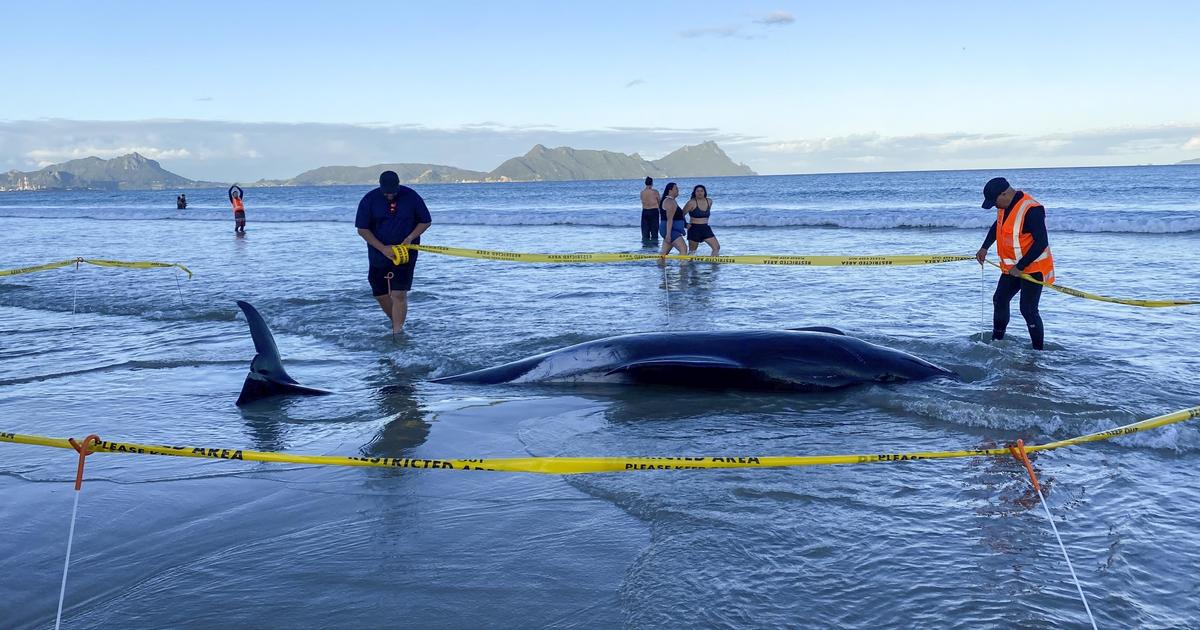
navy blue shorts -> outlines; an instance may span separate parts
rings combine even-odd
[[[408,262],[401,265],[371,266],[369,269],[368,278],[372,291],[372,295],[377,297],[389,294],[389,280],[386,276],[389,272],[393,275],[390,279],[390,291],[411,291],[418,251],[410,249]]]
[[[684,236],[686,231],[686,222],[682,219],[675,219],[673,222],[671,232],[669,239],[667,237],[666,221],[661,219],[659,220],[660,233],[663,237],[671,242]]]

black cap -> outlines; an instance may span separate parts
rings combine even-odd
[[[400,186],[400,181],[397,173],[391,170],[382,172],[379,178],[379,187],[382,193],[387,194],[395,194],[399,192]]]
[[[984,209],[990,209],[995,207],[998,195],[1009,189],[1011,184],[1003,177],[996,177],[988,181],[983,189],[984,201],[981,207]]]

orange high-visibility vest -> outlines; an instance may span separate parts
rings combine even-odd
[[[233,197],[231,200],[233,207],[233,212],[244,212],[244,204],[240,197]]]
[[[1025,192],[1022,197],[1008,213],[1008,217],[1005,221],[1005,211],[997,206],[997,222],[996,243],[1002,271],[1006,273],[1018,262],[1033,245],[1033,236],[1023,231],[1025,217],[1028,210],[1041,204]],[[1049,246],[1023,270],[1026,274],[1042,273],[1044,283],[1053,283],[1055,279],[1053,259]]]

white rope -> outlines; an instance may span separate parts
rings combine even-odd
[[[175,268],[175,273],[174,277],[181,304],[181,309],[186,308],[179,279],[179,274],[183,272],[178,268]]]
[[[55,624],[55,630],[59,630],[61,623],[61,618],[65,596],[65,592],[73,539],[77,511],[79,500],[80,491],[76,489],[70,524],[66,556],[64,566]]]
[[[72,315],[76,314],[77,291],[78,285],[78,274],[80,265],[78,261],[76,261],[75,266],[75,272],[73,275],[73,286],[72,309]]]
[[[1097,626],[1086,597],[1075,572],[1067,551],[1055,524],[1044,497],[1038,485],[1034,484],[1036,490],[1061,550],[1084,607],[1093,630],[1097,630]]]
[[[669,279],[667,269],[668,265],[664,262],[662,266],[663,270],[663,279],[666,298],[666,308],[667,330],[670,330],[671,324],[671,307],[670,294]]]
[[[989,334],[989,330],[987,318],[986,297],[986,271],[984,265],[981,264],[981,332],[980,341],[986,343],[990,343]]]

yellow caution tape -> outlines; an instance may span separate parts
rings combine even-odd
[[[27,267],[5,270],[0,270],[0,277],[18,275],[32,273],[54,269],[76,264],[76,259],[68,260]]]
[[[838,256],[817,255],[809,256],[759,255],[725,256],[705,256],[663,255],[638,253],[584,253],[562,254],[524,253],[425,245],[392,246],[394,264],[402,264],[408,261],[408,249],[465,258],[534,263],[610,263],[648,260],[671,259],[718,263],[805,266],[905,266],[937,264],[975,259],[973,256],[947,255],[884,255]],[[1023,273],[1023,278],[1062,293],[1086,299],[1111,303],[1152,308],[1183,306],[1200,304],[1194,300],[1151,300],[1116,298],[1094,294],[1054,284],[1041,282]],[[998,267],[996,263],[989,260],[988,263]]]
[[[165,268],[174,267],[186,272],[190,280],[193,274],[188,268],[181,264],[145,261],[124,261],[96,259],[75,258],[41,265],[7,270],[0,270],[0,277],[20,275],[54,269],[81,263],[105,267],[115,267],[141,269],[156,268]]]
[[[846,455],[780,456],[615,457],[532,457],[489,459],[444,459],[390,458],[295,454],[224,448],[152,445],[101,440],[94,448],[95,452],[103,452],[317,465],[458,470],[481,470],[551,474],[572,474],[656,470],[722,469],[731,468],[767,468],[872,463],[990,456],[1011,457],[1007,448]],[[1049,450],[1123,436],[1184,421],[1200,418],[1199,406],[1100,432],[1045,444],[1025,447],[1027,452]],[[73,448],[67,439],[11,433],[0,433],[0,442],[7,442],[67,449]]]
[[[902,266],[936,264],[967,260],[972,260],[973,256],[945,255],[921,255],[805,256],[771,255],[703,256],[665,255],[641,253],[571,253],[555,254],[510,252],[425,245],[392,246],[394,264],[403,264],[401,257],[407,259],[405,249],[409,249],[456,257],[528,263],[610,263],[667,259],[718,263],[797,266]]]
[[[1086,292],[1052,283],[1044,282],[1022,272],[1021,277],[1026,280],[1061,293],[1090,300],[1133,306],[1151,308],[1160,308],[1200,304],[1200,301],[1192,300],[1151,300],[1120,298],[1109,297]],[[996,268],[1002,268],[996,263],[988,259],[986,262]]]

